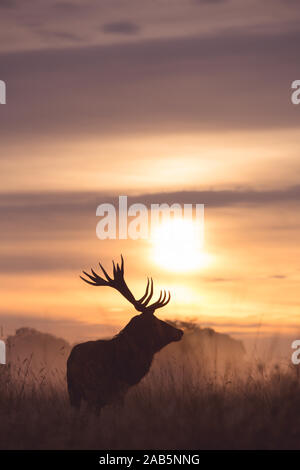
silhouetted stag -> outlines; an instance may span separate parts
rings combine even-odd
[[[121,399],[129,388],[139,382],[148,373],[155,353],[170,343],[182,339],[182,331],[158,319],[154,315],[155,310],[168,304],[170,300],[170,293],[161,292],[158,301],[148,305],[153,295],[153,280],[148,280],[145,293],[138,301],[134,297],[124,279],[124,261],[122,256],[121,266],[113,264],[113,278],[110,277],[100,263],[105,279],[101,277],[91,269],[91,274],[82,271],[90,280],[80,276],[84,281],[94,286],[107,286],[115,288],[141,313],[133,317],[121,332],[110,340],[96,340],[76,345],[71,351],[67,364],[67,374],[68,388],[71,404],[75,407],[80,407],[81,401],[85,400],[90,407],[98,411],[105,405]]]

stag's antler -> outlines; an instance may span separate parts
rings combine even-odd
[[[124,279],[124,262],[122,254],[121,257],[121,267],[117,262],[117,266],[113,260],[113,279],[109,276],[103,267],[100,262],[99,265],[106,279],[101,277],[91,268],[92,275],[84,271],[83,270],[84,275],[88,277],[90,281],[81,276],[79,277],[87,283],[93,286],[107,286],[112,287],[119,291],[128,301],[134,305],[135,309],[141,312],[153,312],[157,309],[162,307],[168,304],[171,297],[170,292],[160,291],[160,295],[158,300],[152,304],[148,305],[153,295],[153,280],[148,278],[145,294],[138,300],[136,300],[127,285]]]

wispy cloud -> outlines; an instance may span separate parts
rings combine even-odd
[[[50,39],[50,40],[54,39],[66,41],[76,42],[80,42],[84,39],[82,37],[74,33],[65,31],[54,31],[39,29],[35,30],[35,31],[41,38],[46,39]]]
[[[137,34],[140,30],[140,29],[139,25],[133,22],[126,20],[122,20],[124,21],[120,21],[108,23],[104,24],[101,29],[106,33],[111,34],[115,34],[128,35]]]
[[[17,4],[15,0],[0,0],[0,8],[14,8],[18,5]]]
[[[133,44],[45,51],[18,54],[4,54],[0,56],[2,77],[10,84],[10,104],[1,115],[0,122],[1,139],[8,138],[11,133],[28,134],[34,129],[36,135],[87,135],[124,133],[217,131],[225,129],[262,129],[294,127],[297,121],[298,109],[290,103],[290,80],[297,77],[298,45],[300,41],[300,33],[289,33],[281,35],[254,35],[246,32],[204,38],[198,37],[171,40],[143,41]],[[46,30],[42,33],[46,39],[50,36],[66,42],[80,43],[81,36],[74,33]],[[54,76],[45,71],[56,69]]]
[[[133,196],[128,196],[128,205],[137,202],[143,203],[150,208],[150,204],[165,203],[172,204],[176,202],[183,204],[193,204],[200,203],[212,207],[223,207],[237,205],[259,205],[285,203],[295,202],[300,204],[300,185],[283,188],[277,188],[262,190],[247,188],[221,190],[217,189],[187,191],[159,192],[140,194]],[[118,206],[118,199],[119,195],[108,192],[36,192],[1,193],[0,213],[5,223],[5,217],[9,212],[12,219],[16,219],[26,212],[26,217],[39,215],[46,212],[48,216],[68,213],[72,216],[81,213],[90,212],[91,208],[94,211],[99,204],[108,202]]]
[[[2,239],[12,239],[22,233],[22,239],[36,236],[43,238],[56,235],[65,238],[66,234],[74,232],[78,233],[87,230],[94,230],[96,207],[102,203],[111,203],[118,207],[118,195],[111,195],[111,193],[83,192],[56,193],[50,192],[33,193],[11,193],[1,194],[0,214]],[[249,206],[256,207],[262,207],[270,205],[284,205],[293,203],[300,205],[300,185],[281,189],[259,190],[254,189],[189,191],[164,192],[149,194],[140,194],[128,198],[128,205],[138,202],[145,204],[148,208],[152,204],[158,203],[205,204],[207,209],[238,206],[243,207]],[[278,231],[283,230],[279,224]],[[277,228],[272,226],[274,232]]]
[[[53,4],[53,8],[57,10],[61,13],[72,14],[77,14],[86,9],[89,8],[89,4],[86,2],[80,4],[69,1],[70,2],[64,1],[58,1]]]
[[[228,3],[231,1],[229,0],[192,0],[193,3],[197,5],[207,5],[212,6],[220,4]]]

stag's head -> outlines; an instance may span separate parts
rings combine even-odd
[[[158,300],[150,304],[153,294],[153,280],[148,278],[146,289],[144,295],[139,299],[135,299],[127,285],[124,278],[124,261],[121,255],[121,265],[113,263],[113,277],[110,277],[100,262],[99,265],[105,277],[100,276],[91,268],[91,275],[84,271],[83,272],[88,279],[80,276],[85,282],[93,286],[108,286],[114,288],[124,296],[135,308],[140,314],[133,317],[123,331],[130,338],[136,342],[149,347],[154,351],[158,351],[169,343],[180,340],[184,332],[163,321],[158,319],[155,315],[156,310],[163,307],[169,303],[171,297],[169,292],[161,291]]]

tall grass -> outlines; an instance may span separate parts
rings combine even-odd
[[[136,387],[130,390],[123,403],[104,408],[99,416],[95,416],[84,407],[78,412],[69,407],[64,371],[42,370],[35,374],[30,371],[30,357],[13,371],[5,365],[0,370],[0,449],[254,449],[300,449],[300,381],[297,367],[282,370],[278,367],[268,369],[262,364],[248,366],[243,372],[229,371],[217,380],[214,374],[204,374],[201,368],[187,365],[176,367],[156,364],[148,376]]]

